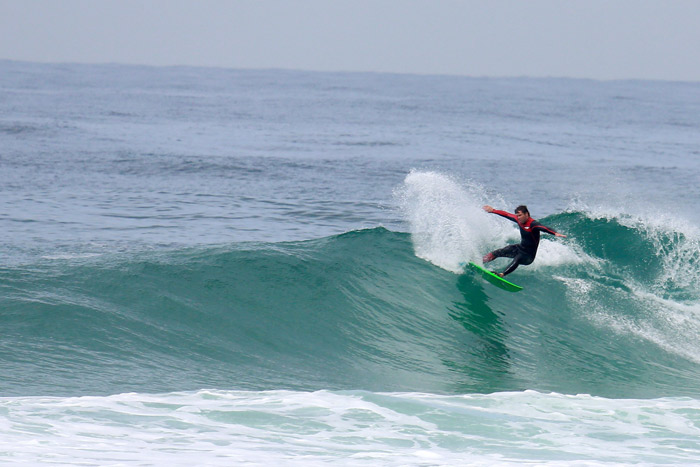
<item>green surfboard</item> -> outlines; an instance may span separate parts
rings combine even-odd
[[[492,272],[487,270],[480,266],[472,262],[467,263],[469,264],[461,263],[465,266],[469,267],[477,272],[479,272],[484,279],[494,285],[504,290],[511,292],[517,292],[523,289],[522,287],[515,284],[505,279],[500,277]]]

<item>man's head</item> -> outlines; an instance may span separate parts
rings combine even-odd
[[[529,220],[530,216],[530,214],[528,208],[524,205],[519,205],[515,210],[515,214],[517,219],[520,224],[524,224]]]

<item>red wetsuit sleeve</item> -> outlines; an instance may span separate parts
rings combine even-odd
[[[492,212],[492,213],[500,216],[510,220],[517,223],[517,217],[513,214],[505,211],[499,210],[495,210],[495,208]]]

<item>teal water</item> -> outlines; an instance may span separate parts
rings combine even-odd
[[[694,340],[700,324],[692,318],[697,298],[682,274],[670,277],[667,265],[688,240],[680,232],[651,233],[642,226],[626,226],[621,219],[598,219],[579,212],[566,212],[542,220],[576,239],[563,246],[579,249],[586,262],[566,261],[516,275],[525,292],[511,295],[492,286],[473,273],[456,274],[415,256],[410,235],[378,228],[301,242],[251,243],[224,247],[54,260],[0,270],[4,375],[0,390],[7,395],[91,395],[121,392],[168,392],[210,387],[240,390],[290,389],[307,391],[360,389],[385,392],[412,391],[453,394],[532,390],[619,398],[693,395],[698,391],[700,347]],[[603,240],[612,238],[621,246],[611,250]]]
[[[154,465],[523,465],[696,464],[700,456],[700,229],[696,214],[700,191],[700,86],[696,83],[459,77],[0,62],[0,357],[0,462],[9,464]],[[565,239],[544,236],[536,261],[508,277],[525,290],[511,295],[458,266],[519,238],[512,224],[480,209],[485,203],[508,211],[525,202],[535,218],[567,235]]]

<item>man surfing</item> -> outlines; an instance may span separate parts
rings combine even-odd
[[[483,258],[483,263],[488,263],[499,257],[504,257],[513,258],[513,260],[507,268],[501,273],[493,272],[499,276],[503,277],[511,273],[520,265],[529,265],[534,261],[540,241],[540,232],[544,232],[559,237],[567,237],[552,229],[541,224],[531,217],[527,207],[523,205],[516,207],[514,215],[505,211],[497,210],[488,205],[482,207],[486,212],[496,214],[517,223],[520,230],[521,238],[521,243],[510,245],[486,254]]]

